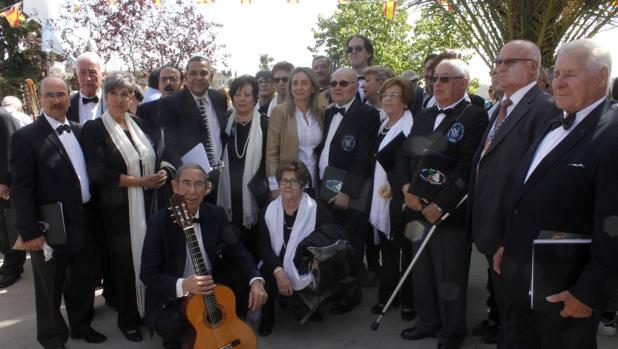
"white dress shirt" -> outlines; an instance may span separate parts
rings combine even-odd
[[[82,201],[84,204],[90,201],[91,197],[91,194],[89,190],[89,180],[87,171],[85,158],[81,147],[72,129],[72,132],[64,132],[58,136],[65,150],[68,155],[80,182]],[[45,118],[55,132],[56,128],[61,125],[71,126],[66,118],[64,123],[61,123],[44,113]]]
[[[309,110],[307,113],[306,118],[300,110],[296,108],[295,114],[297,126],[299,150],[298,159],[304,163],[308,169],[312,179],[312,184],[314,188],[316,187],[318,182],[317,173],[317,156],[315,149],[320,143],[322,139],[322,131],[318,121]]]
[[[99,117],[103,114],[103,102],[100,89],[96,96],[97,96],[99,100],[98,103],[91,102],[86,104],[83,103],[83,98],[90,98],[92,97],[87,97],[82,94],[80,90],[79,95],[79,103],[78,101],[79,109],[78,107],[79,115],[79,121],[82,126],[88,121],[93,120]]]
[[[505,117],[503,122],[505,122],[510,114],[525,95],[536,85],[537,85],[537,81],[534,81],[529,84],[519,89],[515,92],[509,97],[506,96],[506,94],[503,96],[500,103],[504,102],[508,97],[512,103],[507,109]],[[496,126],[495,120],[491,127],[489,134],[491,135],[494,131]],[[495,109],[493,106],[491,110],[492,114],[487,115],[491,118],[492,115]],[[498,103],[496,103],[496,106],[501,105]],[[498,108],[500,107],[495,107]]]
[[[324,172],[329,163],[330,145],[334,136],[334,135],[339,127],[343,117],[338,111],[334,116],[329,127],[327,136],[324,147],[322,150],[319,161],[319,176],[321,180],[324,176]],[[346,112],[354,101],[354,97],[352,100],[343,106],[336,104],[334,105],[338,108],[343,108]]]
[[[446,115],[445,113],[441,112],[436,117],[436,119],[434,123],[433,130],[434,131],[437,129],[444,119],[445,119]],[[466,98],[464,97],[462,97],[462,98],[455,102],[455,103],[448,106],[444,108],[442,108],[438,105],[437,107],[441,109],[446,109],[453,108],[457,105],[463,100]]]
[[[144,96],[143,100],[138,104],[143,104],[152,101],[160,99],[162,96],[161,92],[157,89],[151,87],[147,87],[143,94]]]
[[[211,100],[207,92],[206,92],[203,97],[205,100],[205,106],[210,127],[215,145],[214,152],[217,160],[221,158],[222,150],[222,146],[220,134],[221,130],[221,126],[218,119]],[[200,103],[198,99],[199,97],[192,94],[198,107],[198,111],[200,108]],[[209,165],[214,166],[214,163]]]
[[[530,164],[524,183],[525,183],[544,158],[567,137],[570,132],[575,129],[580,122],[586,117],[600,104],[605,100],[605,96],[592,104],[576,113],[576,117],[571,127],[567,130],[563,127],[559,127],[547,133],[542,140],[536,150],[533,159]],[[566,113],[562,115],[565,117]]]

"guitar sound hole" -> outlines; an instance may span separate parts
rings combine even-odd
[[[223,318],[223,314],[219,307],[217,307],[217,308],[210,312],[206,310],[204,313],[204,318],[205,322],[212,325],[212,326],[216,326],[222,319]]]

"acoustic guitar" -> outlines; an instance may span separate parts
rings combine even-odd
[[[231,289],[223,285],[217,284],[214,293],[210,295],[191,295],[185,303],[185,315],[197,334],[192,348],[197,349],[251,349],[256,348],[256,336],[250,327],[237,317],[235,307],[235,296]],[[196,275],[201,276],[210,274],[200,250],[195,231],[193,227],[192,217],[188,212],[183,196],[176,194],[170,199],[172,215],[185,233],[186,241]]]

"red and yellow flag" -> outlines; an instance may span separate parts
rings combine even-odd
[[[0,13],[0,17],[5,17],[9,24],[11,28],[18,28],[19,26],[19,21],[25,21],[25,17],[21,11],[20,6],[21,8],[21,3],[16,4],[5,11]]]
[[[197,0],[197,3],[198,5],[203,4],[213,4],[215,0]]]
[[[383,12],[385,17],[390,20],[394,20],[396,10],[397,0],[384,0],[384,8]]]
[[[152,4],[153,3],[155,7],[160,7],[162,4],[163,0],[152,0]]]

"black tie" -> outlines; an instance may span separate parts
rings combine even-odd
[[[199,217],[201,218],[193,217],[192,219],[192,223],[197,223],[201,224],[205,222],[203,218]]]
[[[553,130],[561,126],[566,130],[569,130],[572,125],[574,122],[576,117],[576,113],[571,113],[564,116],[562,116],[557,118],[553,120],[550,126],[550,130]]]
[[[334,112],[334,114],[332,115],[339,113],[343,116],[345,115],[345,108],[339,108],[335,107]]]
[[[71,133],[71,127],[68,125],[61,125],[56,128],[56,133],[57,131],[58,135],[62,135],[63,133],[64,132]]]
[[[94,103],[98,103],[99,101],[98,95],[93,97],[82,97],[82,102],[83,104]]]

